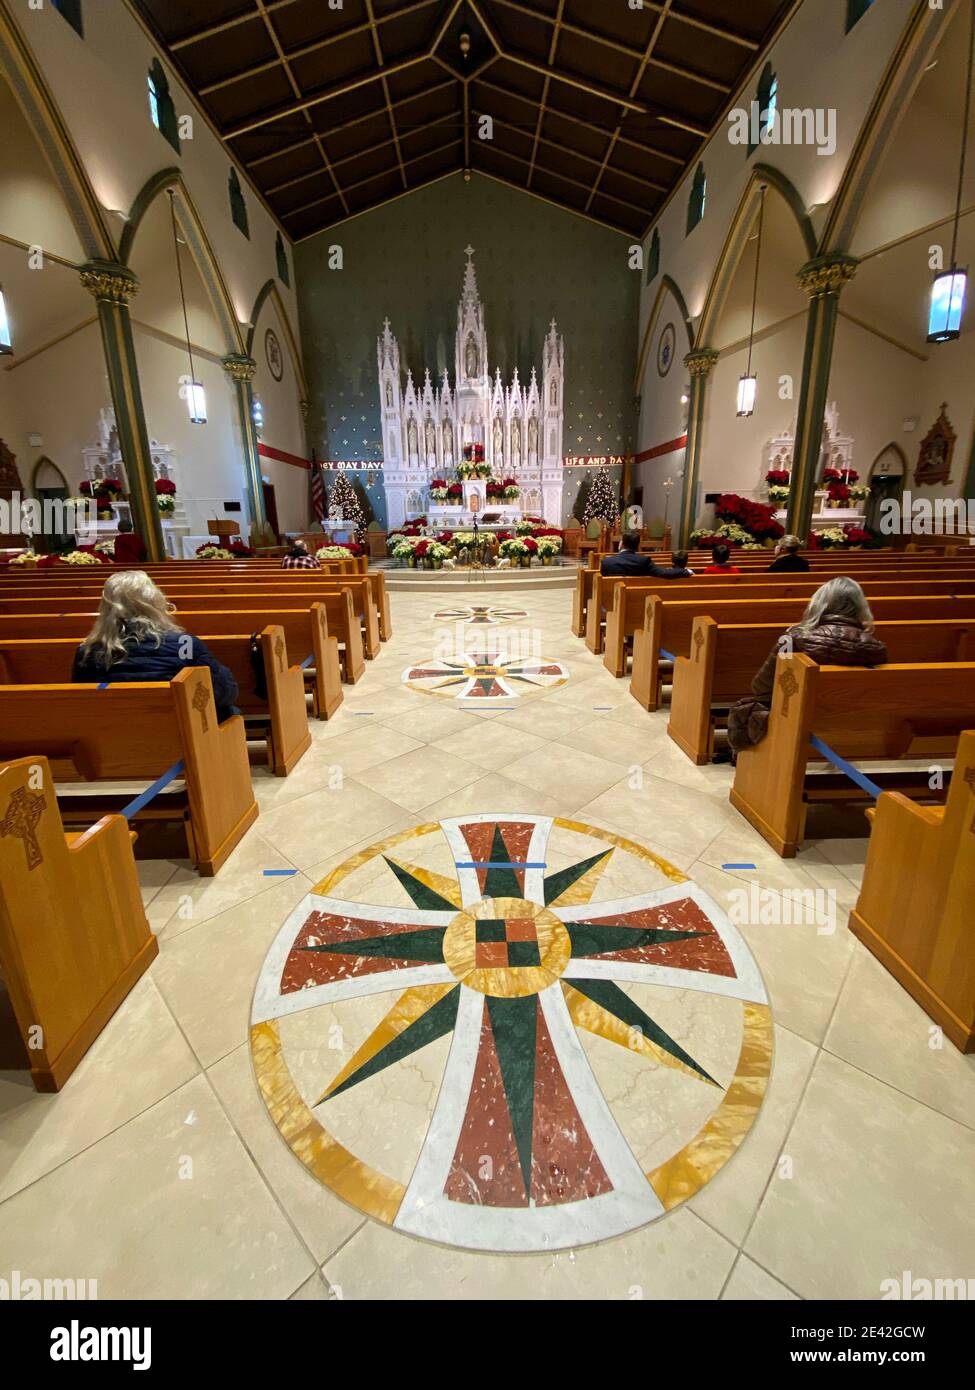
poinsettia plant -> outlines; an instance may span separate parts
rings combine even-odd
[[[195,553],[197,557],[202,560],[228,560],[233,558],[229,549],[224,548],[210,543],[205,543],[196,549]]]
[[[850,500],[850,489],[844,483],[831,483],[827,490],[827,498],[828,502],[837,506],[847,506]]]
[[[447,490],[447,500],[449,504],[459,503],[463,497],[463,487],[461,483],[457,482],[453,482],[448,485]]]
[[[515,478],[505,478],[501,484],[501,493],[505,501],[515,501],[521,494],[521,490]]]
[[[431,481],[429,489],[429,497],[432,502],[442,503],[446,501],[448,496],[448,485],[446,479],[435,479]]]
[[[839,469],[833,466],[829,466],[824,469],[822,481],[827,487],[832,483],[854,484],[859,480],[859,472],[851,468],[847,469]]]
[[[774,517],[775,508],[770,505],[759,503],[736,494],[721,494],[715,507],[715,515],[721,521],[736,525],[749,534],[749,538],[757,542],[780,539],[784,534],[784,528]]]
[[[777,486],[788,486],[791,479],[790,471],[785,469],[769,469],[766,474],[765,478],[766,484]]]

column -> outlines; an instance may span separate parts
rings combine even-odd
[[[245,477],[251,521],[262,527],[266,521],[261,466],[257,435],[253,417],[253,389],[252,384],[257,365],[254,359],[248,356],[232,354],[222,358],[222,364],[234,383],[244,456]]]
[[[138,278],[125,266],[95,259],[80,268],[81,283],[95,297],[122,458],[126,473],[134,525],[146,544],[149,561],[157,562],[167,558],[156,497],[149,442],[136,360],[128,302],[139,290]]]
[[[716,350],[705,348],[687,354],[682,361],[690,373],[690,393],[679,536],[680,546],[690,546],[690,533],[694,529],[697,485],[703,436],[703,426],[708,380],[719,355]]]
[[[840,294],[856,273],[858,261],[850,256],[835,254],[811,260],[797,274],[798,283],[810,300],[802,375],[797,412],[796,432],[786,530],[805,541],[809,532],[820,458]]]

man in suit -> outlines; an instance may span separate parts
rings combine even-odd
[[[653,575],[656,571],[651,556],[639,554],[640,533],[635,531],[627,531],[622,536],[618,553],[602,559],[600,571],[603,576]]]

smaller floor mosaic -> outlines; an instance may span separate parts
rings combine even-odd
[[[470,626],[499,625],[525,621],[530,616],[527,610],[498,606],[467,606],[459,605],[453,608],[443,609],[432,615],[434,621],[440,623],[462,624]]]
[[[508,701],[536,696],[565,684],[569,678],[568,667],[557,661],[541,658],[510,659],[496,652],[474,650],[447,658],[434,658],[408,667],[402,674],[402,682],[418,692],[458,701],[480,703],[495,700]]]

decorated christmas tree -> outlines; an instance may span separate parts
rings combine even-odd
[[[586,502],[582,519],[584,527],[594,519],[604,520],[611,526],[615,526],[619,518],[619,503],[606,469],[602,467],[593,480]]]
[[[340,473],[330,491],[328,502],[328,512],[330,516],[336,512],[341,511],[343,521],[355,527],[355,541],[361,541],[366,529],[367,522],[363,506],[352,485],[344,473]]]

